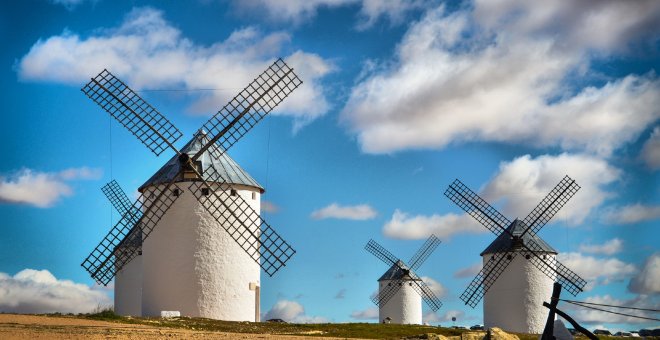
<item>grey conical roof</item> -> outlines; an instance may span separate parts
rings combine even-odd
[[[203,178],[208,181],[217,177],[212,171],[219,171],[222,178],[230,184],[240,184],[256,188],[263,193],[264,189],[224,151],[218,158],[212,156],[210,151],[206,150],[198,160],[201,164]],[[180,171],[180,163],[176,154],[148,180],[137,189],[141,192],[146,188],[150,186],[169,183],[178,175],[180,175],[176,182],[191,181],[182,178]],[[210,139],[203,131],[198,131],[193,137],[181,150],[182,153],[186,153],[191,157],[195,155]]]
[[[410,268],[402,261],[398,259],[397,263],[392,265],[377,281],[388,280],[397,280],[399,279],[412,280],[408,274]]]
[[[512,239],[509,235],[509,233],[504,232],[497,237],[480,255],[491,254],[498,252],[502,252],[516,250],[525,250],[516,247]],[[540,250],[544,252],[557,254],[557,251],[539,237],[536,235],[532,235],[531,231],[524,234],[522,238],[523,243],[529,245],[529,241],[532,240],[542,249]],[[520,236],[527,229],[527,225],[523,222],[517,219],[511,223],[507,229],[513,236]]]

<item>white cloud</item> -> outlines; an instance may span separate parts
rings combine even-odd
[[[641,152],[641,156],[649,168],[656,170],[660,169],[660,127],[655,127],[651,135],[644,145]]]
[[[350,316],[352,319],[363,320],[377,320],[379,317],[379,312],[377,307],[371,307],[364,310],[357,311],[353,311]]]
[[[435,280],[429,277],[423,276],[419,278],[423,279],[422,280],[438,298],[441,298],[447,295],[447,290],[442,284]]]
[[[264,200],[262,201],[261,202],[261,210],[265,212],[271,213],[275,213],[279,212],[280,208],[279,206],[270,201]]]
[[[357,27],[360,31],[371,27],[382,17],[388,18],[391,24],[399,24],[403,22],[409,12],[416,9],[427,7],[431,2],[419,0],[391,0],[387,1],[377,0],[362,0],[362,7],[360,11],[361,21],[357,23]]]
[[[272,20],[283,22],[289,22],[295,24],[306,22],[314,18],[319,10],[324,9],[331,9],[352,6],[360,6],[359,19],[356,25],[357,29],[366,29],[371,27],[382,17],[387,18],[391,24],[400,24],[410,11],[416,9],[425,7],[427,5],[424,1],[418,0],[390,0],[386,1],[378,0],[301,0],[279,1],[257,0],[235,0],[233,5],[241,12],[249,13],[258,10]]]
[[[365,69],[365,74],[352,90],[348,101],[341,113],[342,120],[356,133],[362,150],[369,153],[388,153],[406,149],[442,148],[453,142],[477,141],[519,143],[541,147],[560,147],[565,150],[578,150],[600,155],[609,155],[621,146],[634,142],[645,128],[660,117],[660,83],[655,74],[631,75],[609,79],[604,85],[572,89],[566,79],[589,79],[589,63],[594,55],[613,53],[619,47],[646,37],[651,30],[646,29],[660,9],[660,3],[637,3],[622,10],[616,2],[601,2],[596,6],[575,6],[570,2],[558,2],[550,12],[544,12],[549,6],[518,5],[515,9],[501,6],[499,2],[477,2],[475,6],[447,14],[443,7],[428,11],[420,21],[412,24],[397,48],[395,58]],[[595,27],[608,26],[596,36],[603,38],[591,40],[593,27],[586,24],[596,19],[600,20]],[[570,16],[570,25],[562,26],[566,23],[563,16]],[[556,34],[557,26],[566,36]],[[624,16],[633,12],[637,15]]]
[[[629,224],[651,220],[654,220],[660,218],[660,206],[647,205],[639,203],[612,208],[607,211],[604,218],[606,222],[611,223]]]
[[[76,7],[80,5],[87,0],[50,0],[53,4],[60,5],[64,6],[67,10],[72,10]],[[98,0],[96,0],[91,0],[91,2],[94,2]]]
[[[336,203],[333,203],[325,207],[311,212],[311,217],[315,219],[325,219],[330,218],[356,220],[367,220],[372,219],[378,214],[372,207],[367,204],[363,204],[352,206],[343,206]]]
[[[297,302],[286,300],[280,300],[264,315],[264,320],[275,319],[281,319],[287,322],[300,323],[321,323],[328,322],[327,318],[315,316],[307,316],[303,306]]]
[[[502,201],[502,213],[511,220],[517,217],[523,218],[529,214],[565,175],[570,175],[582,188],[559,212],[553,220],[564,220],[571,225],[578,225],[611,194],[605,191],[605,186],[620,178],[620,171],[601,159],[590,155],[564,153],[557,156],[544,155],[533,158],[528,155],[518,157],[508,162],[502,162],[498,171],[484,187],[480,195],[493,205]],[[419,239],[427,237],[432,233],[441,238],[447,238],[455,234],[488,232],[488,231],[470,216],[465,214],[423,215],[411,216],[397,209],[390,220],[383,226],[383,233],[388,237],[404,239]]]
[[[0,311],[11,313],[84,313],[91,312],[100,306],[107,307],[112,305],[112,301],[105,292],[96,290],[89,286],[68,280],[60,280],[56,278],[47,270],[24,269],[13,276],[0,272]]]
[[[434,323],[452,321],[452,318],[455,317],[457,322],[461,322],[466,320],[464,311],[454,310],[449,310],[440,315],[435,312],[430,311],[423,315],[423,323]]]
[[[470,266],[459,270],[455,272],[453,276],[456,278],[472,278],[478,274],[481,271],[482,267],[482,262],[478,262]]]
[[[655,253],[647,258],[640,272],[630,280],[628,287],[630,291],[641,294],[660,294],[660,253]]]
[[[442,239],[446,239],[455,234],[464,233],[481,233],[488,231],[471,217],[464,214],[460,215],[452,214],[439,215],[435,214],[430,216],[419,215],[411,216],[406,213],[396,209],[391,218],[383,227],[383,234],[388,237],[399,239],[423,239],[433,234]]]
[[[623,249],[623,242],[620,238],[615,238],[602,244],[581,244],[578,249],[582,252],[596,254],[608,255],[612,255],[619,252]]]
[[[648,322],[648,320],[609,313],[581,307],[570,304],[566,304],[565,310],[575,310],[568,313],[574,317],[579,322],[589,324],[614,323],[641,323]],[[585,298],[584,301],[586,302],[609,305],[651,309],[656,309],[660,306],[660,302],[656,299],[651,297],[641,296],[626,300],[618,299],[609,295],[595,296]],[[622,313],[646,317],[654,317],[656,316],[648,312],[626,309]],[[600,309],[611,310],[619,313],[623,310],[597,306],[593,306]]]
[[[25,204],[31,205],[42,208],[46,208],[55,204],[60,198],[72,195],[73,191],[66,181],[77,180],[92,180],[99,179],[102,175],[102,170],[83,167],[67,169],[58,173],[51,173],[39,172],[28,169],[23,169],[7,177],[0,176],[0,203]]]
[[[605,186],[615,181],[621,176],[621,172],[601,159],[589,155],[564,153],[557,156],[544,155],[533,158],[528,155],[521,156],[509,162],[500,163],[499,171],[485,187],[483,191],[484,198],[492,203],[498,200],[504,200],[503,213],[512,220],[516,216],[522,218],[530,213],[533,209],[552,189],[566,174],[573,179],[582,187],[558,213],[552,220],[564,220],[572,225],[580,225],[592,210],[601,205],[603,201],[612,195],[605,191]]]
[[[198,45],[183,36],[181,31],[166,21],[161,11],[149,8],[138,8],[132,10],[119,27],[101,30],[86,39],[74,33],[66,31],[62,34],[37,41],[17,65],[20,78],[24,80],[54,82],[81,85],[105,68],[126,82],[135,90],[150,88],[209,89],[221,89],[217,91],[193,91],[195,102],[190,108],[191,113],[215,113],[241,89],[250,82],[281,54],[282,47],[292,39],[285,31],[263,34],[252,26],[235,31],[225,40],[206,46]],[[334,66],[315,54],[297,51],[285,58],[304,82],[274,113],[294,117],[294,130],[326,113],[329,108],[321,83],[323,77],[334,70]]]
[[[595,285],[607,284],[613,281],[621,281],[631,276],[636,273],[637,269],[633,264],[627,263],[615,258],[598,258],[574,252],[561,253],[557,256],[559,261],[588,282],[585,290],[591,290]]]

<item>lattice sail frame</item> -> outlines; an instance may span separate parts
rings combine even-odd
[[[83,262],[82,265],[99,284],[106,285],[110,282],[117,272],[138,255],[139,249],[132,244],[137,239],[143,240],[149,235],[160,220],[174,203],[179,196],[168,195],[171,183],[163,188],[152,188],[147,195],[143,195],[131,206],[130,211],[144,211],[141,217],[137,220],[134,214],[125,214],[121,218]]]
[[[445,192],[446,196],[498,237],[503,233],[507,233],[513,238],[506,228],[511,222],[479,196],[460,181],[456,179]],[[534,235],[551,219],[580,188],[575,181],[566,175],[560,182],[532,211],[523,221],[527,226],[520,237],[527,233]],[[586,281],[554,258],[546,258],[539,244],[530,240],[529,244],[521,243],[524,256],[528,259],[542,272],[550,278],[562,283],[562,287],[574,296],[585,288]],[[470,283],[460,297],[466,304],[474,308],[493,284],[518,254],[518,252],[506,251],[502,246],[494,252],[501,255],[493,255],[490,259]]]
[[[269,67],[204,124],[202,128],[211,136],[218,136],[216,145],[222,150],[227,150],[232,146],[288,96],[293,91],[303,83],[292,70],[282,59],[278,59]],[[193,157],[194,161],[206,150],[202,149]]]
[[[158,156],[181,137],[182,133],[159,112],[144,100],[124,83],[105,69],[80,90],[100,106],[133,134],[148,148]]]
[[[388,281],[388,286],[379,289],[379,293],[371,298],[373,303],[379,306],[383,306],[395,295],[402,285],[408,283],[421,296],[423,300],[434,312],[441,308],[442,304],[425,282],[415,273],[411,266],[409,266],[408,276],[410,276],[410,280],[397,279]],[[375,241],[372,238],[365,246],[365,250],[371,253],[390,267],[396,265],[399,269],[404,270],[399,264],[399,261],[403,262]],[[417,269],[426,260],[435,249],[439,245],[440,241],[435,235],[431,235],[427,240],[411,259],[410,263],[416,264]]]
[[[302,83],[295,73],[279,58],[264,72],[204,125],[214,137],[188,161],[192,164],[206,149],[217,155],[230,147]],[[171,123],[120,80],[105,69],[81,90],[128,129],[157,156],[168,147],[181,154],[173,145],[182,135]],[[125,214],[82,264],[97,282],[106,285],[123,266],[137,256],[139,249],[133,246],[139,238],[140,244],[151,232],[157,223],[180,195],[176,196],[163,195],[174,183],[184,169],[181,165],[181,171],[162,191],[155,195],[153,191],[148,195],[144,205],[138,200],[129,211],[146,209],[144,215],[136,221],[133,214]],[[271,276],[295,254],[295,250],[271,227],[262,219],[253,219],[256,214],[243,199],[238,196],[231,203],[241,211],[239,215],[232,213],[235,222],[242,223],[240,228],[226,228],[243,249]],[[219,213],[217,201],[205,200],[206,204],[202,203],[224,227],[225,215]],[[243,231],[251,229],[240,219],[244,215],[259,228],[266,227],[255,237],[244,237]],[[229,184],[218,175],[218,185],[223,188]],[[254,249],[265,252],[266,256],[256,256]],[[212,191],[212,186],[202,180],[205,187]],[[192,166],[198,177],[203,178],[196,168]],[[193,181],[192,187],[199,189]],[[254,100],[248,104],[244,102],[248,100]]]

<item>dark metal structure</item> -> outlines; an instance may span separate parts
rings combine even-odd
[[[407,283],[411,285],[416,292],[420,294],[424,302],[435,312],[443,305],[431,290],[415,272],[426,260],[441,242],[435,235],[431,235],[410,260],[408,265],[398,258],[372,239],[366,244],[365,249],[389,266],[391,268],[378,280],[389,280],[388,286],[380,289],[378,295],[373,297],[372,300],[377,306],[382,306],[388,302],[392,296],[396,294],[402,285]]]
[[[596,340],[599,338],[585,328],[578,324],[575,320],[565,313],[557,308],[561,291],[561,284],[556,282],[553,284],[553,290],[550,304],[544,301],[542,305],[549,309],[548,317],[546,323],[543,334],[541,336],[540,340],[554,340],[554,329],[555,313],[561,316],[573,326],[575,330],[579,331],[591,340]]]
[[[491,257],[460,297],[462,301],[474,308],[485,294],[516,256],[521,254],[547,276],[563,285],[561,286],[574,296],[583,290],[587,282],[554,258],[546,256],[548,247],[537,235],[538,231],[555,215],[580,188],[576,182],[566,175],[560,182],[532,211],[525,219],[510,221],[484,200],[457,179],[447,189],[444,194],[465,211],[497,236],[498,240],[492,245],[497,249],[491,249]]]
[[[120,80],[105,69],[81,89],[85,94],[124,126],[158,157],[168,147],[176,154],[178,165],[176,172],[168,182],[150,187],[149,192],[127,208],[125,204],[127,200],[119,196],[112,184],[106,191],[112,195],[111,202],[116,202],[125,212],[117,223],[81,264],[99,284],[107,285],[117,272],[139,254],[140,249],[133,246],[133,241],[146,239],[169,209],[184,192],[178,189],[174,182],[190,182],[189,190],[215,219],[270,277],[281,268],[295,253],[294,249],[238,195],[232,195],[230,183],[211,164],[206,169],[200,166],[200,157],[207,152],[218,159],[244,135],[299,86],[303,83],[289,66],[279,58],[238,94],[202,127],[209,133],[205,143],[192,157],[173,146],[183,134],[160,113]]]

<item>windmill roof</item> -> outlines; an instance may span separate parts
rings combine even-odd
[[[506,228],[510,233],[504,232],[497,237],[480,255],[481,257],[485,254],[492,254],[498,252],[503,252],[507,251],[518,250],[513,240],[509,235],[509,233],[515,236],[521,236],[528,226],[523,222],[517,219]],[[522,237],[522,242],[528,245],[531,239],[542,249],[540,250],[544,252],[557,254],[557,251],[539,237],[537,235],[527,232]]]
[[[406,279],[410,280],[412,279],[408,275],[410,268],[402,261],[398,259],[397,263],[392,265],[377,281],[388,280]]]
[[[240,184],[256,188],[263,193],[265,189],[260,185],[225,152],[218,157],[214,157],[211,152],[207,150],[198,159],[201,163],[202,177],[208,181],[217,177],[213,171],[218,171],[220,176],[229,184]],[[178,174],[179,178],[176,182],[190,181],[190,179],[184,179],[180,173],[180,165],[177,154],[175,155],[149,179],[137,189],[142,193],[144,189],[150,186],[167,183],[171,182]],[[200,130],[193,137],[181,150],[181,153],[187,154],[191,157],[195,155],[210,139],[205,132]]]

